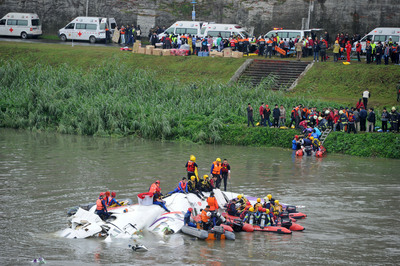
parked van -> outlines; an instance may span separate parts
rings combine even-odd
[[[41,22],[37,14],[31,13],[9,13],[3,17],[0,21],[0,35],[9,36],[19,36],[24,39],[31,37],[37,37],[42,35],[42,31]]]
[[[301,39],[302,38],[306,36],[311,37],[312,37],[312,35],[316,34],[321,31],[323,30],[321,29],[299,30],[279,29],[275,29],[268,32],[268,33],[264,35],[264,38],[269,38],[273,35],[275,36],[278,32],[278,36],[282,39],[287,39],[292,38],[294,41],[299,35]]]
[[[162,33],[157,36],[160,38],[164,37],[167,33],[169,34],[182,35],[186,34],[195,35],[199,36],[201,27],[203,23],[204,22],[188,21],[177,21],[168,28]]]
[[[218,37],[220,34],[222,38],[227,39],[231,36],[239,35],[243,38],[246,36],[250,37],[249,33],[247,33],[246,29],[236,24],[220,24],[209,22],[211,23],[204,23],[202,26],[200,35],[203,37],[205,36]]]
[[[106,37],[106,25],[110,29],[111,33],[117,26],[115,19],[111,18],[87,17],[77,17],[63,28],[58,31],[58,36],[62,41],[73,40],[87,40],[91,43],[95,43],[97,41],[104,40]]]
[[[360,42],[362,46],[362,51],[365,52],[366,46],[366,42],[369,41],[373,41],[377,44],[380,40],[383,43],[390,40],[388,39],[391,38],[393,42],[399,43],[400,37],[400,28],[395,28],[383,27],[381,28],[376,28],[369,33],[360,40]],[[356,43],[355,42],[353,50],[355,49],[355,47]]]

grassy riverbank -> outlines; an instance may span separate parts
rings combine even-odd
[[[366,72],[355,64],[348,66],[330,63],[324,64],[316,64],[301,82],[294,92],[271,92],[268,80],[256,87],[248,85],[230,85],[226,83],[245,59],[182,57],[158,57],[121,52],[115,48],[105,47],[73,47],[62,45],[38,44],[19,44],[2,42],[0,72],[0,127],[22,128],[38,131],[55,131],[60,133],[102,136],[123,136],[132,135],[149,139],[192,141],[198,143],[213,143],[243,145],[290,147],[295,130],[288,130],[257,128],[247,128],[246,109],[248,101],[253,104],[255,117],[260,102],[284,104],[289,115],[291,106],[300,103],[320,109],[327,106],[336,107],[350,101],[351,97],[341,97],[346,86],[337,75],[341,74],[342,68],[350,71],[343,77],[364,84],[371,83],[367,73],[371,73],[381,66],[366,66]],[[327,151],[364,156],[399,158],[400,138],[398,134],[359,134],[355,136],[342,133],[334,133],[326,142]],[[389,66],[380,79],[374,79],[376,93],[371,89],[373,100],[375,95],[378,104],[391,104],[385,96],[380,96],[379,89],[384,93],[393,92],[392,86],[398,74],[396,66]],[[348,91],[354,97],[360,92]],[[378,87],[379,82],[384,82],[385,86]],[[314,88],[307,93],[307,86]],[[334,97],[334,91],[338,92],[338,97]],[[336,73],[334,77],[329,76],[332,72]]]

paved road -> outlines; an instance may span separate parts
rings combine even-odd
[[[70,45],[91,46],[97,46],[118,47],[122,47],[120,44],[110,43],[107,44],[98,42],[94,44],[92,44],[87,41],[73,41],[73,42],[69,40],[65,42],[60,41],[62,40],[58,40],[40,39],[41,38],[35,39],[24,39],[17,37],[0,37],[0,41],[12,42],[29,43],[42,43],[55,44]]]

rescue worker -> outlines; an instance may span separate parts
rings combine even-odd
[[[101,193],[100,193],[99,197],[96,202],[96,214],[104,221],[108,219],[110,215],[107,210],[106,203],[104,199],[105,197],[105,193],[103,192]]]
[[[110,191],[106,191],[105,194],[104,200],[106,205],[109,206],[109,203],[111,199]]]
[[[255,210],[258,210],[259,207],[262,207],[261,200],[260,198],[257,198],[257,202],[255,203],[253,207],[254,207]]]
[[[347,58],[347,62],[350,62],[350,56],[352,47],[350,41],[348,41],[345,47],[346,48]]]
[[[321,143],[318,138],[314,138],[312,139],[313,151],[316,152],[318,150],[321,144]]]
[[[193,210],[192,208],[188,208],[188,209],[184,217],[184,225],[192,227],[195,227],[196,229],[196,224],[191,221],[191,217]]]
[[[198,168],[198,165],[196,163],[196,157],[194,155],[190,155],[190,159],[186,164],[185,166],[187,170],[187,175],[188,179],[192,177],[190,176],[197,175],[195,174],[196,168]]]
[[[261,217],[263,213],[263,209],[261,205],[260,207],[259,207],[256,209],[254,210],[257,210],[254,215],[254,219],[253,224],[258,225],[260,225]]]
[[[111,206],[113,207],[117,205],[119,206],[123,206],[115,199],[116,195],[116,192],[111,192],[111,196],[110,200],[107,205],[107,206]]]
[[[273,225],[273,219],[270,214],[270,210],[264,208],[263,210],[264,214],[261,217],[261,219],[265,219],[264,227],[265,226],[269,226]]]
[[[345,130],[345,126],[347,126],[348,119],[346,115],[343,111],[344,110],[340,110],[339,112],[340,118],[339,116],[339,121],[340,131],[344,132]]]
[[[227,159],[224,159],[220,170],[222,180],[223,178],[224,184],[224,191],[226,191],[227,184],[228,180],[228,179],[232,178],[230,176],[230,168],[231,170],[229,163],[228,164]]]
[[[121,26],[120,32],[121,44],[125,44],[125,27],[123,26]]]
[[[212,191],[212,189],[209,179],[208,180],[209,176],[204,174],[203,179],[201,182],[201,191],[208,192]]]
[[[274,42],[273,42],[270,37],[266,43],[267,47],[267,49],[265,55],[266,59],[269,55],[269,58],[271,58],[273,50],[273,46]]]
[[[237,197],[238,201],[236,202],[240,204],[239,210],[243,210],[245,208],[248,201],[244,196],[243,194],[239,194]]]
[[[295,135],[292,141],[292,150],[298,150],[300,148],[300,144],[299,137],[298,135]]]
[[[217,158],[216,161],[214,161],[211,168],[211,172],[212,176],[217,178],[215,186],[216,188],[220,188],[221,180],[221,159],[219,158]]]
[[[149,192],[154,194],[154,193],[158,192],[161,193],[160,182],[158,179],[157,181],[154,181],[156,182],[152,184],[149,189]]]
[[[235,200],[237,199],[232,199],[227,206],[227,213],[230,215],[234,216],[238,216],[238,212],[236,208],[237,201]]]
[[[153,204],[158,205],[163,208],[166,212],[170,212],[166,206],[165,205],[165,200],[164,202],[161,198],[161,196],[162,198],[161,193],[157,192],[154,194],[153,195]]]
[[[279,200],[275,200],[274,211],[274,215],[279,216],[280,213],[282,212],[283,208],[281,204],[280,205]]]
[[[181,181],[178,184],[177,189],[176,187],[173,191],[166,193],[168,194],[179,193],[183,193],[187,194],[188,192],[187,184],[187,180],[186,177],[183,177]]]
[[[254,215],[255,214],[254,209],[254,207],[250,207],[247,212],[243,220],[244,223],[247,223],[245,222],[249,223],[251,219],[250,219],[252,215]]]
[[[266,42],[265,43],[265,39],[261,36],[258,41],[258,47],[259,53],[258,51],[258,56],[263,56]]]
[[[197,190],[196,185],[196,177],[193,175],[187,183],[187,191],[190,193],[192,193],[196,195],[202,200],[203,200],[203,194],[199,191]]]
[[[211,192],[209,197],[207,198],[207,202],[210,207],[210,211],[213,212],[218,211],[219,207],[216,199],[214,195],[214,192]]]
[[[391,110],[390,117],[391,129],[389,129],[393,132],[399,131],[399,116],[400,116],[398,112],[396,112],[396,108],[393,106]]]
[[[239,217],[242,221],[244,219],[248,212],[249,208],[253,208],[252,207],[250,202],[248,202],[247,201],[246,206],[241,212],[239,210],[238,212],[240,213]]]
[[[209,210],[210,210],[210,206],[207,205],[203,211],[202,209],[201,216],[201,223],[203,230],[205,230],[207,231],[212,228],[213,224],[210,220],[212,214],[211,213]]]
[[[356,134],[355,121],[354,115],[352,111],[349,112],[348,120],[347,133],[351,133],[351,131],[354,131],[354,134]]]

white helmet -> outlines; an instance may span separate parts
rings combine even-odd
[[[325,113],[327,115],[331,112],[328,110],[326,110]]]
[[[207,217],[211,217],[211,212],[207,212]]]
[[[315,114],[313,118],[316,119],[317,119],[317,116]]]

